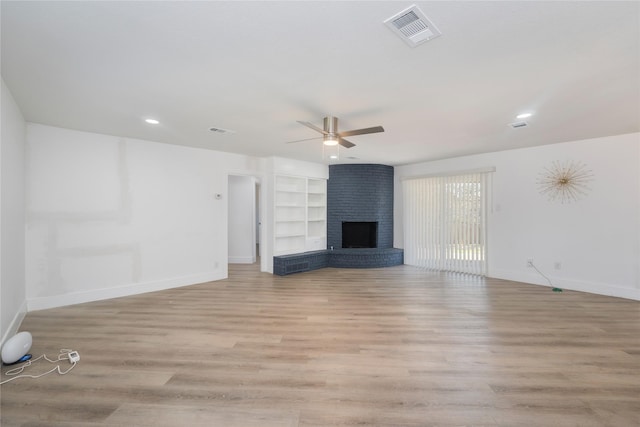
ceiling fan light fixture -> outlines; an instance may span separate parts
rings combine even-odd
[[[331,162],[335,162],[339,160],[340,154],[340,146],[339,144],[335,144],[330,146],[324,145],[323,146],[323,159],[331,163]]]
[[[331,146],[333,146],[338,145],[339,141],[338,140],[335,136],[330,135],[326,135],[323,140],[324,145]]]

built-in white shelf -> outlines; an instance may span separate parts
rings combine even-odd
[[[275,180],[275,196],[274,255],[283,255],[321,249],[326,249],[326,180],[292,176],[276,175]]]

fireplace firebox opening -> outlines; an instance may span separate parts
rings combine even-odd
[[[378,222],[342,222],[342,248],[377,248],[377,238]]]

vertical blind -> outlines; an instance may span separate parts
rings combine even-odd
[[[487,269],[486,228],[487,194],[490,172],[480,172],[451,176],[438,176],[406,179],[402,182],[404,210],[404,263],[428,269],[482,275],[486,275]]]

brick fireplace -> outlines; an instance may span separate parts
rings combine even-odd
[[[327,186],[327,243],[329,248],[343,248],[343,223],[376,223],[377,228],[375,249],[393,248],[393,210],[394,188],[394,170],[392,166],[373,164],[344,164],[344,165],[329,165],[329,178]]]
[[[327,183],[327,250],[279,256],[274,257],[274,274],[284,275],[326,267],[347,268],[369,268],[386,267],[403,264],[403,250],[393,248],[393,211],[394,189],[394,170],[392,166],[374,164],[329,165],[329,179]],[[344,235],[353,232],[351,236]]]

